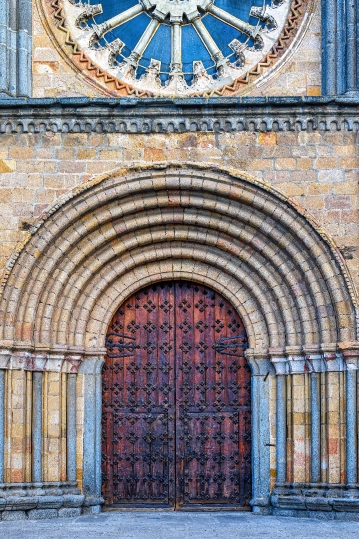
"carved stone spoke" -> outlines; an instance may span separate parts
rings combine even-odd
[[[221,9],[219,0],[136,0],[131,8],[122,10],[120,1],[116,3],[117,13],[112,17],[114,6],[112,0],[104,0],[100,3],[71,0],[63,0],[67,27],[79,45],[102,70],[132,86],[138,91],[148,91],[155,95],[193,95],[214,91],[241,78],[262,60],[278,40],[285,24],[291,0],[262,0],[261,5],[253,6],[253,0],[242,0],[238,2],[229,2],[225,9]],[[218,28],[226,35],[232,35],[227,43],[218,38]],[[188,44],[188,26],[192,27],[192,43]],[[160,46],[164,39],[167,47]],[[142,28],[142,34],[138,35],[138,28]],[[271,39],[265,38],[270,31]]]

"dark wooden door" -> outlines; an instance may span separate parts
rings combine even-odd
[[[107,354],[103,375],[103,494],[106,505],[124,507],[155,506],[181,509],[222,508],[246,509],[251,496],[251,444],[250,369],[244,357],[247,341],[243,323],[230,303],[217,293],[207,287],[184,281],[161,283],[147,287],[134,295],[122,305],[113,318],[106,339]]]

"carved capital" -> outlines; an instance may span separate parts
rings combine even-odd
[[[305,355],[305,359],[306,369],[311,373],[319,373],[325,371],[325,367],[323,354],[321,350],[318,346],[309,346],[302,348]]]
[[[277,376],[280,375],[284,375],[288,373],[287,361],[287,357],[283,348],[269,348],[268,352],[270,359],[271,362],[274,367]]]
[[[306,365],[305,360],[305,355],[303,352],[301,347],[295,346],[286,346],[287,362],[287,368],[289,374],[304,374]]]
[[[342,354],[342,356],[348,371],[358,370],[359,366],[359,342],[344,342],[338,343],[338,347]]]
[[[37,372],[52,372],[77,373],[83,360],[83,355],[77,354],[51,353],[44,353],[21,350],[14,350],[0,349],[0,369],[11,370],[21,370]]]

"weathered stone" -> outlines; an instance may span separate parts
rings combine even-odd
[[[63,506],[69,508],[76,508],[80,507],[84,504],[85,496],[83,495],[64,495],[63,498]]]
[[[348,512],[359,512],[359,499],[352,499],[346,498],[338,499],[334,498],[332,501],[333,506],[333,510],[343,512],[341,511]]]
[[[27,514],[27,518],[31,520],[39,520],[56,518],[58,515],[58,511],[55,509],[33,509],[35,510],[30,510]]]
[[[57,509],[61,507],[64,503],[64,498],[66,497],[60,496],[39,496],[38,501],[37,509]]]
[[[21,510],[6,510],[1,513],[1,519],[4,521],[12,521],[25,520],[27,517],[26,512]]]
[[[74,507],[70,508],[71,507],[66,507],[59,509],[58,514],[58,516],[61,518],[71,518],[80,516],[82,514],[82,510],[79,506],[78,508]]]
[[[6,511],[12,511],[10,510],[19,511],[27,511],[31,509],[36,508],[38,504],[38,497],[30,497],[26,496],[20,497],[13,497],[15,496],[6,498]]]
[[[45,518],[101,512],[101,370],[104,359],[104,343],[110,316],[137,289],[165,279],[193,280],[226,296],[242,316],[250,339],[246,355],[252,374],[252,508],[256,513],[344,520],[359,516],[357,390],[358,374],[357,293],[359,289],[358,144],[358,94],[351,60],[336,71],[334,61],[344,54],[355,60],[356,2],[327,0],[321,14],[320,1],[310,0],[292,5],[284,41],[235,87],[225,84],[218,97],[159,98],[144,99],[125,82],[119,84],[74,51],[73,36],[60,29],[64,9],[81,10],[82,2],[52,2],[24,0],[20,14],[17,3],[6,0],[0,15],[0,65],[22,63],[23,72],[0,72],[0,95],[27,94],[30,43],[22,33],[25,21],[34,32],[33,94],[44,99],[0,99],[0,269],[3,273],[0,306],[0,517]],[[335,53],[331,49],[338,37],[330,38],[341,20],[349,37]],[[324,91],[329,81],[340,95],[320,96],[320,75],[322,66]],[[277,14],[286,3],[274,1],[266,8]],[[323,40],[323,63],[321,59],[320,35]],[[274,32],[266,34],[269,44]],[[31,26],[30,7],[35,21]],[[290,55],[284,52],[291,42]]]
[[[305,502],[306,508],[310,511],[332,511],[332,506],[329,499],[321,497],[317,497],[309,498],[305,498]]]

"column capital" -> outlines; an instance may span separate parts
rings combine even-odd
[[[79,368],[83,360],[83,354],[77,354],[49,353],[44,353],[22,350],[14,350],[0,349],[0,369],[9,370],[21,370],[37,372],[51,372],[78,373]]]
[[[287,356],[284,348],[277,347],[273,347],[268,349],[268,353],[271,362],[274,367],[277,376],[282,375],[287,375]]]
[[[264,349],[258,348],[259,349],[248,348],[244,354],[251,368],[252,375],[255,376],[267,375],[269,371],[269,373],[273,373],[273,367],[271,364],[268,353],[268,349]]]
[[[325,371],[325,367],[323,353],[319,346],[305,346],[303,349],[305,356],[306,367],[310,373],[319,373]]]
[[[355,341],[356,342],[344,342],[338,343],[338,347],[341,353],[346,365],[346,369],[349,371],[358,370],[359,366],[359,342]]]
[[[298,346],[286,346],[287,362],[287,368],[289,374],[303,374],[306,368],[305,357],[302,347]]]

